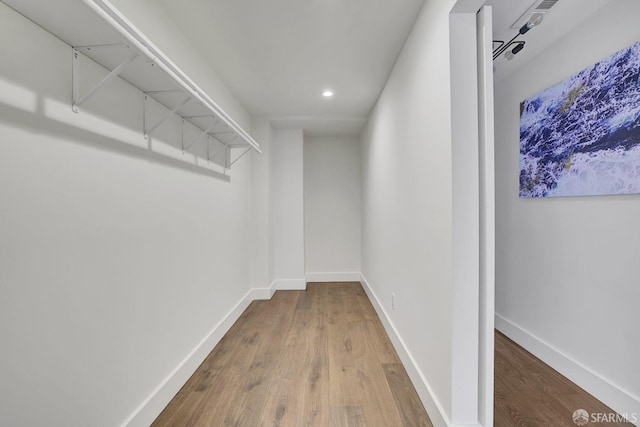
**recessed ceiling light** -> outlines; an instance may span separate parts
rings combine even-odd
[[[328,97],[333,97],[334,94],[333,91],[329,90],[326,90],[322,92],[322,96],[325,97],[330,98]]]

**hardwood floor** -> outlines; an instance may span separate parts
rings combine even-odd
[[[614,414],[616,413],[563,376],[497,331],[495,338],[495,390],[494,407],[495,427],[530,426],[575,427],[572,414],[578,409],[583,409],[590,413]],[[609,427],[628,426],[632,427],[632,423],[610,422],[588,422],[587,426],[605,426]]]
[[[152,426],[295,426],[432,426],[430,421],[379,319],[359,283],[309,283],[307,291],[278,291],[270,301],[254,301],[155,421]]]
[[[238,426],[242,427],[271,426],[358,426],[432,426],[430,421],[380,321],[359,283],[309,283],[307,291],[278,291],[271,300],[253,302],[155,421],[152,426]],[[495,334],[495,427],[575,427],[572,417],[574,411],[581,408],[590,413],[613,413],[610,409],[500,333]],[[633,426],[629,423],[588,423],[587,426]]]

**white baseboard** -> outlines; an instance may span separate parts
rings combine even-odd
[[[121,426],[125,427],[148,427],[157,417],[205,359],[253,300],[254,289],[248,292],[174,370],[151,394]]]
[[[151,424],[218,343],[252,301],[258,299],[270,299],[277,290],[306,290],[306,279],[275,280],[268,288],[255,288],[250,290],[212,330],[147,399],[136,410],[122,425],[122,427],[145,427]],[[358,278],[372,303],[405,367],[412,382],[435,427],[456,427],[451,423],[429,384],[402,340],[380,302],[365,278],[358,272]],[[348,281],[343,278],[337,281]]]
[[[496,313],[495,318],[496,329],[582,388],[618,413],[628,415],[635,414],[640,418],[640,399],[626,392],[607,380],[538,337],[507,319]]]
[[[453,427],[447,415],[415,360],[406,346],[403,340],[398,333],[375,293],[364,276],[361,273],[360,280],[362,285],[384,326],[424,406],[432,422],[435,427]]]
[[[276,290],[306,290],[306,283],[305,279],[276,279],[272,284],[270,288]]]
[[[319,272],[315,273],[306,273],[306,282],[355,282],[360,281],[360,272]]]
[[[303,279],[275,279],[268,288],[256,288],[252,289],[252,295],[251,295],[254,300],[268,300],[272,298],[276,290],[306,290],[306,281]]]
[[[272,298],[276,290],[276,280],[267,288],[253,288],[251,292],[252,292],[252,300],[268,300]]]
[[[151,394],[121,426],[126,427],[146,427],[152,423],[205,359],[253,300],[270,300],[276,290],[306,290],[306,279],[281,279],[275,281],[267,288],[254,288],[249,291],[178,366]]]

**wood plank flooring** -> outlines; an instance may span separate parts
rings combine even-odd
[[[152,426],[283,426],[337,426],[428,426],[432,425],[378,317],[359,283],[309,283],[306,291],[278,291],[271,300],[253,302],[156,420]]]
[[[572,417],[575,410],[584,408],[589,414],[596,413],[614,414],[616,413],[582,389],[499,332],[495,336],[495,374],[494,423],[495,427],[525,426],[530,427],[546,426],[557,427],[576,427]],[[587,426],[601,426],[614,427],[627,426],[632,427],[632,423],[618,423],[614,422],[598,423],[588,422]]]
[[[334,426],[379,427],[396,426],[432,426],[430,421],[379,319],[359,283],[309,283],[307,291],[278,291],[271,300],[253,302],[156,420],[152,426],[247,426],[317,427]],[[576,409],[609,414],[613,411],[500,333],[495,334],[495,427],[528,426],[575,427],[572,416]],[[588,426],[600,425],[610,427],[633,426],[629,423],[589,423]]]

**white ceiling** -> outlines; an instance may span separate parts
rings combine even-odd
[[[424,0],[189,0],[160,0],[169,14],[192,44],[203,54],[231,91],[250,114],[271,117],[275,127],[303,127],[308,134],[359,134],[383,87]],[[501,57],[494,62],[496,81],[521,67],[587,17],[612,0],[560,0],[545,16],[544,22],[518,39],[526,41],[525,49],[510,62]],[[494,39],[509,40],[518,32],[510,26],[537,0],[487,0],[494,13]],[[319,94],[326,88],[334,89],[334,99],[324,99]]]
[[[377,99],[421,7],[424,0],[189,0],[161,0],[167,11],[190,41],[206,58],[241,104],[252,114],[278,118],[276,122],[303,126],[310,133],[358,133]],[[319,94],[326,88],[332,88],[336,95],[331,99],[325,99]]]
[[[359,134],[384,85],[424,0],[158,0],[198,51],[204,56],[238,100],[251,114],[270,117],[275,128],[297,127],[312,135]],[[518,39],[526,41],[525,49],[510,62],[501,57],[494,61],[496,82],[524,66],[545,49],[591,15],[614,0],[559,0],[539,25]],[[72,45],[76,44],[76,27],[66,23],[77,21],[85,23],[82,27],[91,33],[92,21],[87,21],[77,6],[78,0],[2,0],[41,24]],[[486,0],[494,8],[494,39],[508,40],[518,32],[510,27],[536,0]],[[320,94],[326,87],[335,90],[335,98],[324,99]]]

